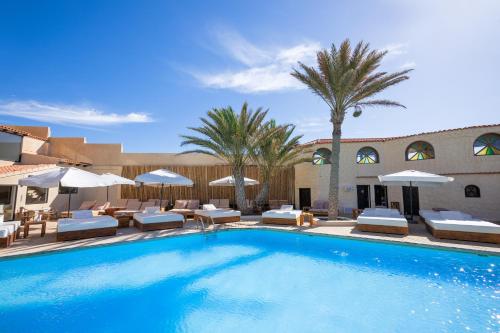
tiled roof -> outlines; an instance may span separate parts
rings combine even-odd
[[[50,164],[28,165],[23,165],[15,164],[17,165],[12,165],[0,166],[0,177],[4,177],[11,176],[19,174],[23,174],[31,172],[39,171],[52,168],[54,168],[57,166],[54,164]]]
[[[47,141],[47,139],[42,137],[37,136],[30,133],[29,132],[14,128],[10,126],[6,125],[0,125],[0,131],[18,135],[22,136],[26,136],[40,140],[45,141]]]
[[[461,128],[449,129],[436,131],[426,132],[402,136],[389,137],[381,138],[342,138],[341,143],[379,142],[384,142],[399,139],[417,136],[421,135],[442,133],[469,129],[482,128],[495,127],[500,126],[500,124],[491,124],[489,125],[482,125],[465,127]],[[303,144],[304,146],[308,146],[318,144],[331,144],[333,139],[318,139]]]

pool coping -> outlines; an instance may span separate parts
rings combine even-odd
[[[215,234],[219,232],[249,230],[260,230],[276,232],[280,232],[310,236],[311,237],[315,236],[350,240],[365,241],[377,243],[415,247],[438,250],[466,253],[482,256],[487,256],[500,257],[500,252],[481,249],[472,249],[453,246],[454,244],[443,245],[437,244],[423,244],[405,240],[368,238],[361,235],[344,235],[332,234],[321,232],[310,232],[311,229],[302,228],[293,230],[274,226],[251,225],[237,226],[224,226],[214,229],[193,231],[192,229],[188,232],[173,234],[166,234],[144,239],[137,239],[129,240],[125,239],[110,243],[89,244],[67,248],[42,250],[38,252],[0,255],[0,262],[5,261],[60,253],[103,247],[123,245],[127,243],[133,243],[155,241],[163,240],[172,237],[184,237],[189,236]]]

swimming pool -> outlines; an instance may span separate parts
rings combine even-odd
[[[134,331],[157,332],[437,332],[498,332],[500,328],[500,296],[498,271],[500,257],[391,244],[264,230],[232,230],[69,251],[0,261],[0,332],[125,332]]]

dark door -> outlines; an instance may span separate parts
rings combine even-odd
[[[410,202],[410,187],[408,186],[403,186],[403,194],[404,214],[407,215],[412,215],[411,208],[409,207],[413,207],[413,215],[418,215],[419,211],[419,200],[418,187],[412,187],[411,200]]]
[[[370,206],[370,189],[369,185],[357,185],[357,193],[358,209],[362,209],[369,208]]]
[[[375,206],[380,207],[378,206],[388,207],[387,187],[388,186],[380,185],[374,185],[375,205]]]
[[[304,207],[311,207],[311,189],[309,188],[299,188],[299,201],[300,209],[302,209]]]

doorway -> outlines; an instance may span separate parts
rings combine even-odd
[[[303,209],[303,207],[311,207],[311,189],[309,188],[299,188],[299,203],[300,209]]]
[[[404,213],[407,216],[412,215],[411,206],[413,207],[413,214],[414,216],[419,214],[419,196],[418,187],[412,187],[411,200],[410,202],[410,187],[408,186],[403,186],[402,189],[403,193],[403,197]]]
[[[362,209],[369,208],[370,206],[370,186],[368,185],[357,185],[357,193],[358,209]]]
[[[377,207],[388,207],[388,205],[387,186],[381,185],[374,185],[375,205]]]

